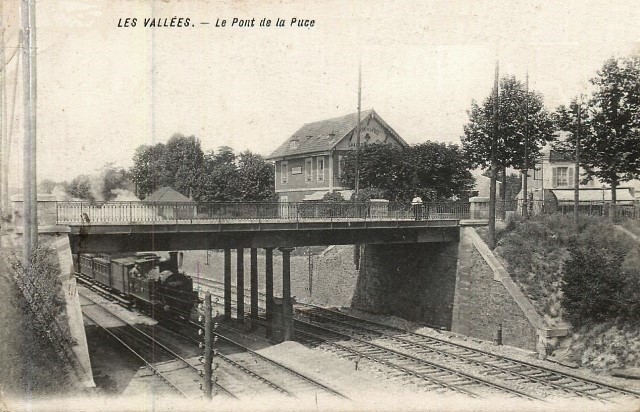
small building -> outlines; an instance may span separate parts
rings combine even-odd
[[[357,112],[344,116],[305,124],[291,136],[266,159],[275,162],[275,189],[280,202],[293,202],[321,200],[325,193],[335,190],[340,191],[347,200],[352,192],[340,184],[343,156],[356,148],[357,136]],[[407,148],[407,144],[373,109],[361,112],[361,145],[373,143],[384,143]]]
[[[165,185],[164,187],[159,188],[152,193],[147,196],[144,200],[146,202],[191,202],[191,199],[190,199],[174,189]]]
[[[154,209],[148,212],[161,216],[166,219],[193,219],[197,214],[197,207],[193,201],[171,187],[164,186],[149,194],[142,202],[146,204],[151,203],[157,205],[148,205]]]

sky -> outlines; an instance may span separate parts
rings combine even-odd
[[[625,56],[640,50],[640,8],[631,1],[402,1],[265,1],[39,0],[37,4],[37,76],[38,88],[37,179],[69,180],[82,173],[92,173],[107,163],[130,167],[135,149],[140,145],[167,141],[174,133],[198,136],[205,151],[224,145],[267,155],[305,123],[357,112],[358,63],[362,66],[362,108],[373,108],[409,143],[432,141],[459,143],[472,99],[482,100],[491,93],[496,59],[502,74],[512,74],[523,81],[528,71],[531,89],[541,92],[549,110],[590,89],[588,81],[608,57]],[[15,75],[17,55],[7,64],[7,102],[13,131],[11,183],[20,186],[22,153],[21,78]],[[20,0],[4,1],[6,53],[8,59],[17,46]],[[188,18],[190,27],[144,27],[144,18]],[[233,18],[255,20],[255,27],[231,27]],[[290,26],[292,18],[314,20],[313,27]],[[137,18],[136,27],[117,27],[127,18]],[[262,18],[272,19],[270,28],[258,26]],[[274,27],[278,18],[285,20],[285,27]],[[226,27],[215,25],[226,18]],[[14,98],[14,79],[19,80]]]

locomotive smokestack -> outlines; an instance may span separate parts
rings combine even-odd
[[[171,251],[170,253],[169,251],[170,261],[170,269],[173,273],[178,271],[178,256],[179,252],[177,251]]]

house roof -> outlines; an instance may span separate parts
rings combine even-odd
[[[152,193],[144,199],[145,201],[158,202],[190,202],[191,200],[177,191],[170,187],[165,186],[158,189]]]
[[[290,137],[271,154],[266,159],[274,159],[289,156],[326,151],[333,149],[334,147],[357,127],[357,123],[358,113],[353,113],[345,116],[305,124]],[[361,112],[361,123],[364,123],[370,116],[375,119],[387,130],[404,146],[409,146],[373,109]],[[297,140],[299,144],[292,146],[291,144],[292,140]]]

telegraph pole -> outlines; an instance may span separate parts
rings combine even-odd
[[[0,164],[5,157],[5,152],[7,149],[6,140],[7,132],[6,118],[5,114],[7,110],[6,105],[6,94],[5,90],[6,84],[6,72],[5,51],[6,43],[5,45],[4,32],[5,31],[3,9],[4,2],[0,2],[0,80]],[[3,167],[0,167],[0,218],[4,219],[8,211],[6,209],[8,193],[6,192],[4,187],[5,171]]]
[[[577,115],[578,116],[577,123],[576,139],[575,158],[575,169],[574,176],[575,174],[574,185],[574,214],[576,229],[578,232],[579,224],[579,189],[580,171],[579,167],[580,157],[580,148],[581,126],[581,116],[582,96],[580,96],[580,101],[578,102]]]
[[[359,160],[360,142],[361,128],[360,124],[361,120],[361,62],[359,62],[358,85],[357,125],[356,150],[356,157],[355,164],[356,162],[355,185],[355,196],[356,202],[359,191],[359,178],[360,174],[359,169]]]
[[[213,338],[212,306],[211,293],[206,292],[204,305],[205,325],[205,343],[204,366],[204,390],[205,398],[209,400],[212,398],[212,388],[213,384],[212,379],[212,370]]]
[[[523,218],[528,220],[528,155],[529,133],[529,75],[527,70],[526,79],[525,104],[525,136],[524,159],[523,187],[522,191],[523,195]]]
[[[493,107],[493,129],[491,147],[490,183],[489,225],[489,245],[490,249],[494,249],[496,241],[495,236],[496,190],[497,168],[498,170],[497,159],[498,128],[498,111],[499,107],[498,103],[499,93],[499,62],[496,60]]]
[[[36,103],[37,93],[36,70],[36,31],[35,0],[22,0],[21,8],[22,20],[23,73],[24,125],[23,168],[23,187],[24,251],[25,265],[29,267],[34,245],[37,241],[38,228],[37,215],[36,157]]]

